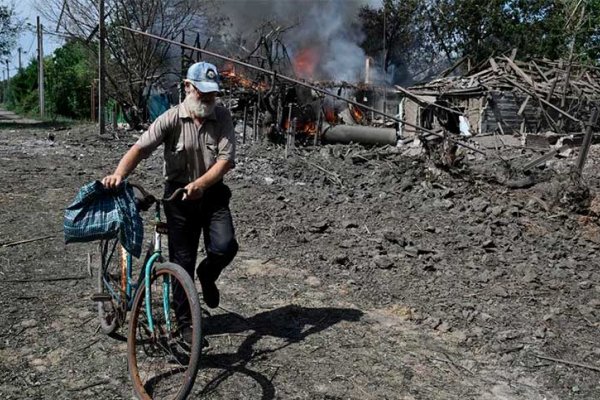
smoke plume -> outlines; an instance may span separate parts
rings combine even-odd
[[[299,76],[307,79],[355,82],[364,79],[365,54],[360,45],[364,38],[358,18],[358,10],[364,5],[381,6],[381,0],[243,0],[221,1],[221,12],[228,17],[231,23],[230,29],[234,29],[243,36],[249,37],[258,26],[267,21],[273,21],[283,26],[295,26],[284,35],[283,40],[292,61],[294,72]]]

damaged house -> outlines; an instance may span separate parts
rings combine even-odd
[[[523,139],[523,144],[541,134],[548,137],[549,143],[561,136],[582,133],[589,119],[593,105],[600,103],[600,68],[562,61],[534,60],[528,62],[516,61],[509,57],[489,58],[486,63],[462,76],[444,76],[438,79],[406,89],[395,87],[406,96],[401,103],[401,118],[412,124],[435,130],[444,130],[467,137],[480,134],[496,132],[501,134],[518,136]],[[408,138],[417,136],[418,130],[409,126],[403,126],[401,136]],[[448,73],[457,68],[457,63]]]

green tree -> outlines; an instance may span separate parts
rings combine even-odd
[[[575,37],[575,51],[581,56],[597,59],[598,47],[600,8],[600,0],[490,0],[486,2],[475,0],[433,0],[428,3],[427,12],[432,30],[436,35],[436,41],[452,58],[469,57],[476,62],[482,61],[490,56],[506,52],[514,48],[518,48],[520,56],[558,58],[565,58],[569,56],[569,48],[571,41]]]
[[[95,69],[89,65],[89,61],[95,54],[86,45],[77,40],[72,40],[54,51],[52,55],[45,57],[44,62],[45,75],[46,105],[47,110],[50,115],[79,119],[87,118],[90,114],[90,85],[95,76]],[[7,102],[7,106],[18,113],[35,114],[39,113],[38,72],[38,63],[36,59],[32,59],[29,64],[11,79]]]
[[[21,21],[16,16],[14,6],[10,5],[0,5],[0,55],[5,56],[9,55],[15,44],[17,35],[21,29]]]
[[[76,119],[87,118],[90,114],[90,87],[96,73],[95,68],[88,63],[94,56],[94,52],[86,45],[77,40],[73,40],[68,42],[63,46],[55,50],[53,54],[46,62],[47,102],[50,113]]]
[[[410,68],[423,63],[423,59],[432,53],[423,51],[428,44],[426,37],[426,27],[422,19],[422,13],[424,9],[423,2],[415,0],[384,0],[381,8],[376,8],[369,6],[363,6],[359,11],[359,18],[366,36],[361,45],[367,54],[382,64],[383,70],[387,73],[392,65],[396,67],[396,75],[402,75],[406,76]],[[397,82],[402,80],[401,76],[396,76],[393,80]]]
[[[32,59],[30,63],[11,79],[10,84],[11,87],[8,93],[6,104],[8,108],[22,114],[36,113],[39,111],[38,98],[38,63],[36,59]]]

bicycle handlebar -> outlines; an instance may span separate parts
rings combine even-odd
[[[179,188],[174,191],[168,198],[156,199],[156,197],[146,191],[140,184],[128,182],[131,186],[139,190],[144,197],[152,202],[170,202],[174,200],[187,192],[185,188]]]
[[[181,195],[182,195],[188,192],[186,190],[185,188],[177,188],[168,198],[164,198],[160,200],[164,202],[169,202],[174,200]]]

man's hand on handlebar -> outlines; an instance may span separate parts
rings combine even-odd
[[[121,183],[123,179],[124,178],[120,175],[116,174],[112,174],[105,177],[101,181],[105,188],[110,189],[114,189],[118,187]]]
[[[198,181],[194,181],[185,186],[185,190],[186,192],[183,196],[182,200],[196,200],[201,198],[204,192],[204,189],[196,182]]]

